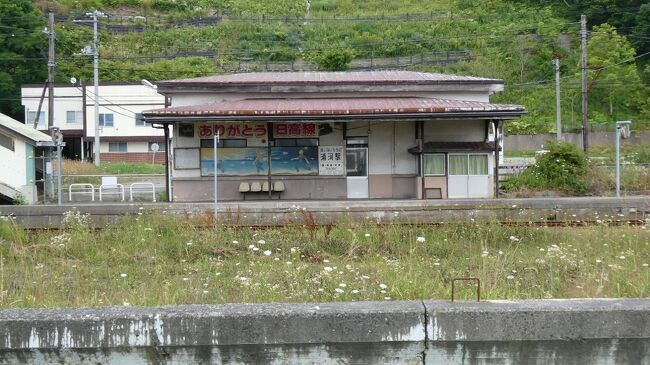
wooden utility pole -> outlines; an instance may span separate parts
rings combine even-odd
[[[48,50],[48,115],[47,124],[49,129],[53,126],[54,114],[54,88],[53,90],[55,67],[55,44],[54,21],[54,12],[50,10],[48,14],[48,37],[49,41]]]
[[[588,149],[588,137],[589,131],[588,112],[587,67],[587,21],[585,15],[581,15],[581,19],[580,23],[581,29],[581,78],[582,100],[582,128],[583,150],[586,153]]]

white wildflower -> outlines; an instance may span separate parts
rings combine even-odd
[[[120,277],[124,278],[127,277],[127,274],[125,273],[121,273],[120,276]]]
[[[262,253],[266,256],[270,256],[272,253],[272,251],[268,250],[266,250]]]
[[[265,240],[261,239],[260,241],[259,239],[257,243],[260,244],[264,244],[267,242]]]
[[[384,290],[388,288],[389,287],[385,284],[381,283],[380,282],[379,287]]]
[[[324,271],[327,272],[332,272],[333,270],[333,268],[328,266],[326,266],[325,268],[324,266]]]
[[[513,275],[508,275],[506,278],[509,280],[511,280],[515,278]]]
[[[339,288],[337,288],[336,287],[335,292],[340,294],[344,293],[344,290]]]
[[[417,237],[416,241],[419,243],[424,243],[426,241],[425,237],[420,236],[418,237]]]

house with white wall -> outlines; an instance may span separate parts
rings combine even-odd
[[[157,144],[160,150],[165,147],[163,131],[145,124],[141,114],[143,110],[165,107],[165,97],[159,94],[153,89],[144,85],[129,83],[101,83],[99,87],[99,106],[100,160],[104,162],[152,162],[153,158],[159,163],[164,162],[164,154],[152,152],[152,145]],[[94,104],[95,100],[93,85],[65,84],[55,84],[54,89],[54,116],[52,126],[60,128],[63,134],[66,145],[63,152],[65,157],[77,159],[92,159],[94,154],[95,116]],[[48,113],[47,106],[48,90],[43,94],[44,84],[22,85],[22,103],[24,107],[26,124],[33,125],[36,119],[42,95],[44,99],[38,117],[38,130],[48,131]]]
[[[43,167],[43,161],[44,151],[48,151],[54,144],[51,137],[5,115],[0,113],[0,202],[23,201],[30,204],[36,202],[38,196],[37,181],[42,179]]]
[[[497,155],[504,122],[525,114],[523,106],[490,103],[490,95],[503,90],[504,80],[476,77],[402,71],[373,71],[369,72],[272,72],[224,75],[157,82],[158,92],[168,97],[171,107],[145,111],[143,116],[148,123],[168,129],[173,126],[170,182],[173,199],[181,201],[208,201],[214,198],[213,181],[218,178],[219,199],[230,200],[283,198],[288,199],[345,199],[396,198],[433,199],[491,197],[495,194],[498,169]]]

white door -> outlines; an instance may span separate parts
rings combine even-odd
[[[448,198],[468,198],[468,158],[467,154],[448,154]]]
[[[484,198],[489,197],[488,154],[449,154],[448,167],[449,165],[448,188],[448,198]]]
[[[347,197],[353,199],[368,198],[368,147],[355,147],[346,149],[346,162],[347,184]]]

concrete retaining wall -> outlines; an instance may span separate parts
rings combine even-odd
[[[247,226],[254,225],[310,224],[312,219],[317,224],[329,224],[349,219],[358,221],[427,223],[458,221],[476,219],[518,222],[542,222],[560,220],[606,221],[611,220],[644,220],[650,209],[650,197],[607,198],[587,197],[580,198],[475,199],[435,200],[375,200],[347,201],[276,201],[228,202],[219,204],[219,218],[222,222]],[[87,204],[58,206],[0,206],[0,216],[11,215],[20,226],[27,228],[59,227],[66,211],[77,211],[89,215],[94,225],[101,226],[114,222],[124,216],[152,212],[169,215],[186,216],[198,215],[204,217],[214,206],[209,203],[163,203],[117,204],[104,203],[92,205]]]
[[[563,364],[650,364],[650,299],[617,299],[612,300],[564,300],[472,303],[435,301],[427,302],[362,302],[314,304],[208,305],[150,308],[49,309],[18,309],[0,310],[0,364],[226,364]]]
[[[533,151],[540,150],[547,140],[556,140],[556,134],[536,134],[534,135],[506,135],[504,139],[504,147],[505,151]],[[589,142],[591,146],[598,145],[604,145],[615,146],[615,132],[590,132],[589,137]],[[650,132],[646,131],[640,132],[633,132],[630,139],[623,140],[623,144],[650,144]],[[563,139],[579,146],[582,146],[582,135],[577,133],[563,133]]]

